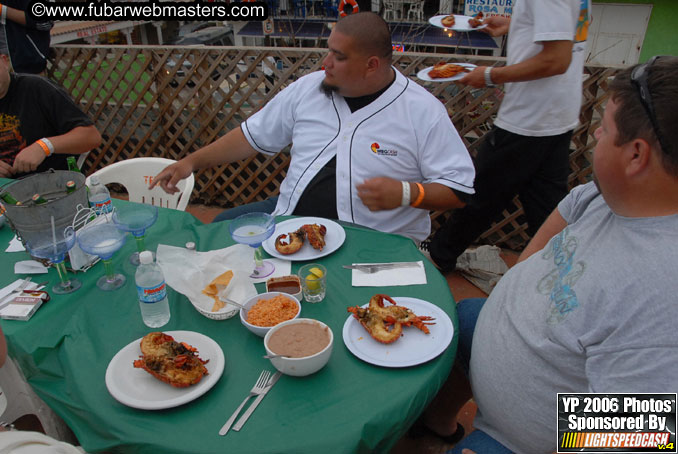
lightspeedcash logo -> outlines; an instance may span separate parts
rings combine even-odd
[[[195,1],[196,2],[161,2],[154,0],[138,2],[93,1],[87,2],[63,2],[55,3],[45,0],[39,0],[32,3],[27,10],[28,14],[35,20],[43,21],[48,20],[92,20],[96,21],[123,20],[259,20],[267,19],[269,13],[267,4],[263,2],[238,3],[232,4]]]

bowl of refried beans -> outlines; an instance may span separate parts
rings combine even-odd
[[[269,359],[274,367],[284,374],[294,376],[306,376],[314,373],[323,368],[328,362],[332,352],[333,340],[333,332],[326,324],[317,320],[305,318],[299,318],[283,322],[270,329],[264,339],[264,345],[268,355],[283,355],[287,357],[277,357]]]

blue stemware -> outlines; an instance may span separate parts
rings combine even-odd
[[[267,213],[249,213],[240,216],[231,221],[229,225],[229,229],[232,237],[236,242],[249,245],[255,249],[254,254],[255,267],[250,277],[255,278],[262,278],[271,275],[275,269],[275,265],[268,261],[264,261],[262,257],[262,242],[271,236],[275,230],[275,217]]]
[[[79,232],[77,236],[77,240],[80,247],[83,251],[90,254],[99,256],[103,261],[105,268],[105,275],[100,278],[97,282],[97,286],[101,289],[107,291],[116,290],[125,284],[126,278],[121,274],[116,274],[112,264],[112,255],[123,246],[126,240],[126,232],[119,230],[114,224],[108,223],[89,226]]]

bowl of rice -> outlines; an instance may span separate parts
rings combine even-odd
[[[240,316],[242,324],[249,330],[260,337],[264,337],[269,330],[274,326],[285,321],[295,319],[299,316],[301,309],[301,305],[298,299],[292,295],[279,292],[266,292],[252,297],[243,303],[244,308],[240,309]]]

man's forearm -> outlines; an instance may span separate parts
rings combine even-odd
[[[209,168],[245,159],[257,153],[255,149],[251,147],[249,143],[246,139],[240,127],[230,131],[226,134],[215,141],[191,154],[184,159],[189,162],[194,170]]]
[[[503,67],[498,67],[492,68],[491,75],[492,82],[496,84],[502,84],[510,82],[519,82],[535,80],[560,74],[566,72],[571,62],[573,41],[548,41],[543,43],[544,48],[540,53],[526,60],[516,64]]]

